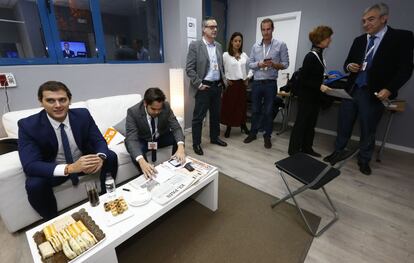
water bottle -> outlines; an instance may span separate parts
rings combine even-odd
[[[108,199],[114,199],[116,196],[116,188],[115,181],[112,176],[111,173],[107,173],[106,175],[105,186]]]

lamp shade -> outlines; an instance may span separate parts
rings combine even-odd
[[[170,84],[170,103],[172,110],[173,108],[174,114],[178,117],[182,117],[184,120],[184,70],[181,68],[173,68],[169,70]]]

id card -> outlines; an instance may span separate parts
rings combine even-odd
[[[218,70],[218,64],[217,63],[213,63],[212,65],[214,70]]]
[[[157,142],[148,142],[148,150],[157,150],[158,146],[157,148]]]
[[[365,71],[367,66],[367,62],[365,62],[367,61],[363,62],[361,69],[361,71]]]

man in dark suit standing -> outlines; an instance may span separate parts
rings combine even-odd
[[[70,50],[70,46],[68,42],[64,42],[64,50],[62,51],[63,53],[63,57],[66,58],[74,58],[75,56],[75,54],[73,50]]]
[[[413,52],[414,40],[412,31],[394,29],[387,25],[389,13],[388,5],[381,3],[372,6],[365,10],[362,20],[363,26],[366,33],[356,38],[353,43],[344,65],[345,70],[350,72],[349,83],[349,92],[354,100],[343,100],[339,112],[335,151],[323,159],[332,163],[344,158],[346,154],[344,150],[352,133],[354,123],[358,115],[360,122],[360,140],[358,162],[360,171],[366,175],[371,175],[371,169],[369,165],[374,149],[376,128],[384,110],[384,105],[397,96],[399,89],[410,79],[413,69]]]
[[[57,203],[52,188],[70,179],[73,185],[77,186],[79,182],[79,176],[100,172],[101,191],[105,194],[105,176],[109,171],[115,179],[117,171],[117,155],[108,148],[105,140],[96,125],[88,110],[83,108],[69,110],[72,94],[65,84],[55,81],[48,81],[40,86],[38,93],[38,98],[44,109],[38,113],[18,121],[19,132],[18,145],[19,156],[26,176],[26,189],[29,201],[33,208],[46,220],[57,216]]]
[[[187,75],[190,79],[191,87],[195,92],[195,105],[193,113],[192,127],[193,147],[194,152],[199,155],[203,155],[203,151],[201,147],[202,124],[208,110],[210,117],[210,140],[212,144],[216,144],[220,146],[227,146],[227,144],[219,138],[220,128],[220,104],[223,85],[223,79],[224,73],[222,55],[222,46],[215,40],[217,33],[217,22],[213,17],[208,17],[203,20],[202,26],[203,34],[202,40],[194,41],[190,44],[186,64],[186,71]]]
[[[168,146],[173,146],[172,154],[175,159],[182,164],[185,162],[184,139],[184,135],[182,129],[177,120],[169,104],[166,100],[164,93],[158,88],[148,88],[145,93],[142,101],[128,109],[126,121],[126,137],[125,141],[126,147],[135,164],[138,164],[146,178],[152,178],[157,172],[153,165],[148,163],[146,159],[146,154],[150,149],[152,152],[152,158],[154,162],[156,158],[156,149]]]

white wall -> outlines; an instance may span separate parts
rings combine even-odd
[[[51,80],[57,80],[61,81],[67,85],[73,94],[72,102],[88,99],[107,96],[134,93],[138,93],[142,94],[148,87],[160,87],[169,97],[169,89],[168,64],[89,64],[87,65],[52,65],[30,66],[19,66],[1,67],[2,72],[13,72],[19,87],[15,88],[9,88],[8,91],[10,106],[12,111],[31,108],[40,106],[37,99],[37,91],[39,86],[46,81]],[[2,116],[6,102],[4,90],[0,89],[0,108]],[[0,123],[0,137],[5,136],[4,129]]]

